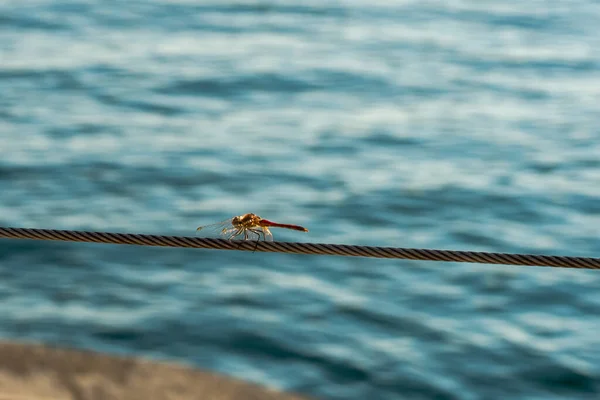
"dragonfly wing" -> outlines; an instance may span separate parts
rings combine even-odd
[[[196,235],[200,237],[226,237],[230,236],[237,230],[232,224],[230,219],[212,224],[198,227],[196,231]]]

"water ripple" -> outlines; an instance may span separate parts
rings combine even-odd
[[[600,234],[600,154],[597,74],[598,8],[589,0],[566,5],[553,2],[346,2],[332,5],[316,1],[232,2],[149,1],[128,3],[38,0],[33,4],[10,0],[0,5],[0,141],[3,150],[0,165],[0,225],[193,235],[197,226],[251,211],[271,220],[307,225],[310,233],[275,231],[277,240],[596,256]],[[155,248],[8,240],[0,249],[0,333],[5,337],[177,360],[249,380],[326,399],[475,398],[592,398],[600,392],[597,279],[596,272],[482,265]]]

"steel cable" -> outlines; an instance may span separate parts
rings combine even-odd
[[[46,240],[153,246],[251,251],[322,255],[329,255],[420,260],[493,264],[537,266],[589,269],[600,269],[600,258],[559,256],[463,251],[387,247],[344,245],[316,243],[236,241],[221,239],[175,236],[98,232],[63,230],[0,227],[0,238],[21,239]]]

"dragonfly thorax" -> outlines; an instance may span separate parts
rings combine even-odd
[[[243,215],[234,217],[232,220],[232,225],[237,227],[250,228],[259,226],[259,221],[260,223],[261,218],[255,214],[251,213],[248,213]]]

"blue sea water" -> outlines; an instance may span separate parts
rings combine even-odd
[[[274,231],[278,240],[586,256],[600,257],[600,5],[594,1],[384,1],[195,1],[3,0],[0,9],[0,226],[192,235],[197,226],[248,212],[309,228],[309,233]],[[389,399],[596,398],[600,393],[600,276],[599,272],[544,268],[137,247],[48,242],[0,240],[0,337],[179,361],[246,380],[323,399]]]

